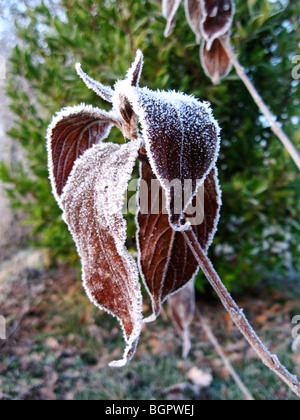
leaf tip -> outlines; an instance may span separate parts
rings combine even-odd
[[[126,77],[126,79],[130,82],[131,86],[136,87],[138,86],[141,74],[143,67],[144,57],[142,52],[139,48],[136,53],[136,56],[134,61],[128,71]]]
[[[143,320],[144,323],[151,323],[155,321],[156,321],[158,315],[157,313],[153,313],[153,314]]]

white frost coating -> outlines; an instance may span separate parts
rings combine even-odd
[[[47,143],[48,163],[49,177],[51,184],[53,195],[61,208],[61,199],[58,194],[57,191],[56,183],[53,171],[52,142],[52,133],[57,124],[65,118],[79,114],[83,112],[87,112],[97,120],[97,119],[111,122],[111,125],[107,129],[103,136],[98,141],[104,140],[109,134],[111,128],[113,124],[118,126],[119,122],[116,115],[114,111],[107,112],[100,109],[94,107],[90,105],[80,104],[81,105],[70,107],[66,107],[57,113],[52,119],[52,121],[48,127],[46,137]]]
[[[130,84],[131,85],[138,86],[140,79],[143,67],[143,54],[141,50],[137,50],[135,60],[132,64],[127,73],[125,78]]]
[[[207,12],[205,6],[205,2],[208,0],[200,0],[201,4],[202,13],[201,26],[201,31],[203,36],[207,43],[207,50],[210,51],[212,45],[215,39],[219,38],[226,34],[231,28],[233,21],[235,13],[235,5],[234,1],[230,0],[228,0],[228,7],[230,2],[231,3],[232,11],[231,15],[226,24],[223,28],[218,31],[217,31],[211,36],[205,32],[204,24],[206,20],[209,16]],[[228,11],[230,9],[228,8],[224,8],[224,11]],[[218,13],[217,11],[216,16]]]
[[[129,338],[126,334],[122,320],[117,317],[123,330],[125,340],[127,345],[122,359],[109,364],[113,367],[119,367],[124,366],[134,353],[141,330],[142,320],[142,298],[139,281],[138,271],[135,262],[125,246],[126,234],[126,222],[122,215],[124,195],[129,182],[140,145],[140,141],[133,141],[121,146],[109,143],[96,145],[85,153],[81,158],[76,161],[61,198],[62,207],[66,206],[70,196],[75,200],[81,200],[90,185],[96,185],[94,201],[95,213],[99,229],[109,229],[109,233],[114,239],[115,245],[131,280],[131,284],[127,286],[126,294],[130,297],[131,316],[134,321],[134,328]],[[93,296],[87,285],[87,280],[83,270],[83,285],[90,300],[99,308],[104,310],[114,316],[116,315],[98,303]],[[71,231],[74,240],[79,254],[82,258],[82,251],[80,247],[80,237]],[[79,216],[64,213],[64,220],[69,224],[73,217]],[[88,236],[88,223],[85,223],[86,231],[82,233]],[[101,270],[101,267],[91,267],[91,270]],[[93,254],[93,248],[88,251]]]
[[[98,95],[108,102],[112,102],[113,92],[113,90],[108,86],[106,86],[90,77],[82,70],[81,65],[80,63],[76,63],[75,67],[78,75],[84,82],[88,88],[92,90]]]
[[[164,36],[167,37],[171,34],[175,25],[176,18],[176,14],[181,2],[181,0],[162,0],[162,13],[164,18],[167,19],[167,24],[165,29]]]
[[[154,92],[147,88],[136,88],[132,87],[125,81],[118,81],[115,86],[114,106],[117,106],[118,102],[119,92],[126,96],[140,120],[142,127],[142,134],[144,139],[148,157],[153,171],[161,183],[166,193],[167,206],[169,213],[169,220],[171,216],[170,207],[171,197],[170,193],[169,182],[161,177],[158,166],[151,151],[152,140],[148,132],[149,129],[159,131],[166,129],[158,123],[156,127],[149,127],[147,120],[147,113],[156,107],[158,107],[162,104],[176,110],[179,119],[184,118],[188,107],[197,107],[199,111],[203,112],[204,118],[206,123],[211,123],[215,126],[217,135],[217,142],[215,146],[215,152],[211,164],[201,179],[197,180],[196,188],[193,196],[191,196],[189,201],[187,200],[181,215],[187,210],[197,192],[198,188],[202,185],[207,176],[215,165],[218,158],[220,147],[220,128],[218,123],[213,116],[209,102],[200,102],[193,97],[185,94],[172,91],[167,92],[163,91],[158,91]],[[170,219],[170,223],[174,230],[181,231],[187,230],[190,226],[189,222],[182,226],[173,225]],[[170,116],[161,114],[159,118],[164,118],[164,125],[167,126]],[[186,133],[182,130],[182,135]],[[199,126],[199,131],[202,129]]]

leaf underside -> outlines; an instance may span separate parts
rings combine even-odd
[[[107,137],[113,124],[113,122],[109,114],[104,111],[99,110],[90,106],[80,106],[76,107],[71,107],[63,109],[54,119],[48,130],[48,136],[49,168],[51,177],[53,190],[57,198],[61,195],[66,184],[75,162],[80,157],[90,148],[95,144],[97,144]]]
[[[162,0],[162,13],[164,18],[167,19],[167,23],[164,34],[166,38],[167,37],[171,34],[175,26],[176,22],[176,14],[181,2],[181,0]]]
[[[87,293],[93,303],[101,309],[105,310],[118,318],[121,323],[127,345],[123,360],[111,363],[111,366],[122,366],[131,358],[135,350],[141,329],[142,318],[141,313],[142,299],[137,268],[134,261],[125,247],[126,233],[126,224],[121,213],[123,199],[133,168],[139,146],[137,142],[132,142],[121,146],[109,143],[97,145],[87,151],[81,159],[76,161],[68,182],[61,198],[61,203],[64,210],[64,218],[73,236],[82,263],[83,283]]]
[[[201,22],[202,16],[201,1],[199,0],[185,0],[185,11],[188,22],[191,28],[195,34],[197,43],[200,43],[201,35],[202,35],[201,30]]]
[[[148,321],[155,319],[159,313],[163,302],[171,295],[178,291],[194,277],[198,270],[198,264],[192,252],[185,241],[183,233],[172,229],[170,225],[167,213],[162,204],[163,188],[156,189],[156,194],[151,189],[151,184],[156,178],[148,162],[145,160],[140,164],[141,178],[148,186],[148,214],[139,208],[137,216],[138,231],[137,238],[139,253],[139,265],[145,285],[152,299],[153,315]],[[204,200],[205,206],[203,223],[192,227],[199,240],[202,248],[207,251],[213,239],[219,218],[220,202],[220,190],[216,174],[218,170],[214,167],[205,181],[204,188]],[[150,208],[158,203],[158,214],[151,214]],[[141,196],[141,186],[139,192]]]

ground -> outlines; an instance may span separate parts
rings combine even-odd
[[[0,314],[7,318],[7,341],[0,340],[0,399],[44,400],[161,399],[240,400],[243,395],[231,378],[195,319],[192,328],[192,350],[186,361],[181,359],[181,343],[167,314],[154,323],[144,326],[137,352],[134,358],[124,369],[112,369],[107,366],[109,362],[121,356],[124,346],[119,326],[115,319],[99,311],[90,304],[80,282],[80,272],[63,267],[44,269],[45,255],[28,250],[9,261],[0,265]],[[290,370],[300,375],[300,355],[292,351],[292,317],[300,313],[299,298],[299,285],[293,283],[269,287],[265,282],[252,291],[245,291],[236,297],[262,339]],[[212,296],[198,296],[197,305],[208,320],[223,349],[253,396],[260,400],[291,400],[298,399],[257,358],[231,321],[216,298]],[[144,311],[149,312],[149,300],[145,297]]]

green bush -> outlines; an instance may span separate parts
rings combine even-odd
[[[219,86],[213,86],[202,70],[199,61],[199,48],[185,18],[183,6],[179,11],[175,31],[167,40],[163,36],[165,21],[161,15],[160,0],[123,0],[117,1],[61,0],[54,15],[42,1],[38,7],[26,9],[27,24],[17,26],[18,43],[11,56],[11,76],[8,83],[7,90],[16,119],[8,135],[20,142],[26,152],[27,164],[21,162],[11,170],[3,163],[1,167],[1,179],[8,184],[8,192],[12,205],[25,213],[32,230],[31,240],[38,246],[50,248],[55,259],[62,258],[71,262],[77,261],[74,245],[66,226],[61,219],[61,213],[51,193],[48,177],[45,138],[46,129],[54,113],[63,107],[85,102],[107,109],[107,105],[79,80],[73,66],[79,60],[86,72],[104,83],[112,85],[116,79],[121,78],[134,58],[136,49],[140,48],[146,57],[141,85],[147,85],[152,89],[173,89],[180,90],[212,103],[214,113],[222,128],[222,146],[219,164],[223,196],[223,205],[219,230],[210,253],[218,272],[228,286],[240,287],[272,275],[283,276],[299,274],[300,229],[299,222],[299,173],[282,145],[266,125],[248,92],[233,71]],[[232,42],[251,78],[267,103],[283,124],[288,135],[300,146],[299,115],[299,84],[292,79],[292,58],[297,50],[299,39],[298,30],[299,2],[291,0],[284,7],[281,1],[253,0],[238,0]],[[129,216],[128,236],[131,243],[135,231],[133,217]],[[112,139],[122,141],[117,131],[112,131]]]

